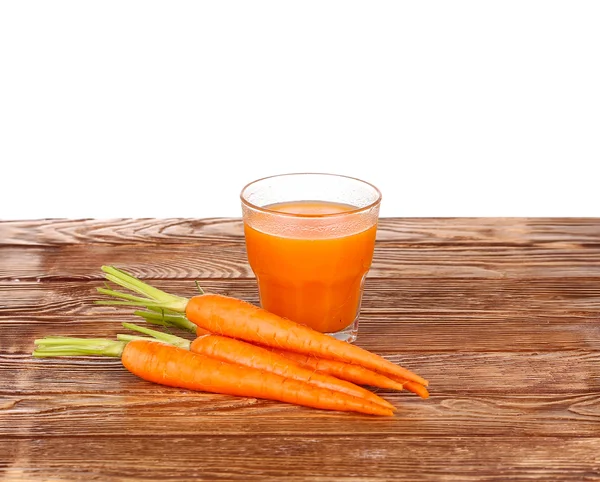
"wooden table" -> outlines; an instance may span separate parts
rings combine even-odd
[[[600,480],[600,219],[382,219],[375,258],[367,283],[358,344],[420,373],[431,381],[431,397],[425,401],[407,393],[380,392],[400,409],[393,419],[312,410],[269,401],[189,392],[152,385],[127,373],[116,359],[32,359],[32,339],[46,335],[115,336],[122,321],[134,319],[126,309],[94,305],[102,263],[119,265],[163,288],[191,297],[197,278],[205,289],[258,302],[256,285],[246,261],[240,220],[228,219],[199,220],[25,221],[0,223],[0,480],[131,480],[136,479],[380,481],[391,480],[461,481],[470,480]]]

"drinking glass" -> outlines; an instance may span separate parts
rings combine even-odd
[[[333,174],[299,173],[278,175],[257,180],[246,185],[241,193],[245,238],[249,263],[257,279],[261,306],[269,311],[345,341],[354,342],[357,336],[364,281],[372,262],[381,197],[381,193],[375,186],[359,179]]]

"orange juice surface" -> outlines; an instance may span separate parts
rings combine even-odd
[[[338,237],[308,236],[305,230],[286,230],[285,236],[269,234],[245,224],[245,231],[248,259],[258,280],[261,304],[264,309],[297,322],[305,324],[319,331],[329,333],[340,331],[353,323],[359,312],[363,281],[372,261],[376,230],[376,225],[362,231]],[[357,209],[353,206],[326,202],[301,201],[297,202],[274,204],[265,208],[284,213],[302,215],[317,215],[342,213]],[[350,222],[343,216],[339,216],[339,223]],[[285,216],[281,216],[280,223],[286,223]]]

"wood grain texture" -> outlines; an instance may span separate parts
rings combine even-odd
[[[598,314],[580,317],[545,317],[541,319],[512,314],[494,316],[494,321],[487,321],[485,313],[465,315],[425,314],[380,314],[364,313],[360,322],[359,344],[363,347],[383,355],[401,352],[413,355],[419,353],[452,352],[462,349],[472,353],[509,351],[517,352],[592,351],[600,349]],[[18,316],[1,316],[3,335],[0,340],[0,352],[24,353],[30,351],[30,342],[36,336],[47,334],[78,336],[110,336],[117,332],[123,332],[122,322],[142,323],[141,319],[132,315],[130,311],[98,308],[98,312],[92,315],[72,314],[61,315],[53,319],[51,315],[37,317],[24,312]],[[464,338],[464,333],[469,333],[468,347]],[[183,336],[190,336],[187,332],[173,331]],[[423,347],[423,340],[427,336],[427,344]]]
[[[399,408],[393,419],[312,410],[263,400],[198,393],[152,385],[126,372],[118,360],[103,358],[34,359],[30,355],[33,339],[50,334],[111,337],[124,330],[119,323],[134,320],[129,310],[92,304],[101,281],[100,264],[118,264],[161,288],[188,297],[197,292],[193,280],[198,278],[205,289],[258,303],[256,283],[246,261],[241,223],[238,219],[173,220],[55,220],[0,222],[0,481],[57,480],[208,480],[373,481],[404,480],[451,481],[600,481],[600,219],[528,219],[500,218],[492,219],[382,219],[373,268],[366,283],[358,344],[420,373],[431,381],[431,398],[423,401],[410,393],[377,392]]]
[[[184,219],[90,219],[76,220],[62,219],[46,220],[6,221],[0,223],[0,244],[23,246],[52,246],[70,244],[189,244],[200,240],[223,241],[243,241],[243,226],[241,220],[236,218]],[[600,230],[598,219],[590,218],[384,218],[379,221],[377,238],[380,242],[391,241],[397,244],[404,243],[411,246],[444,244],[481,246],[486,245],[543,245],[575,247],[582,245],[598,245],[600,241]]]
[[[386,358],[416,371],[430,380],[432,395],[443,393],[470,396],[480,394],[571,394],[594,394],[600,391],[600,354],[596,351],[516,352],[505,351],[490,353],[453,352],[449,353],[408,352],[404,354],[383,354]],[[17,394],[77,392],[78,388],[100,393],[104,390],[114,391],[121,389],[123,380],[134,381],[116,360],[82,358],[70,360],[35,360],[30,356],[33,340],[29,340],[28,347],[0,355],[0,372],[3,381],[0,390],[4,394]],[[134,389],[154,393],[158,388],[141,382]],[[126,332],[116,326],[106,327],[105,333]],[[51,333],[80,335],[76,330],[57,330]],[[402,391],[399,396],[413,396]],[[113,384],[114,377],[118,377],[116,385]],[[111,372],[105,376],[105,370]],[[52,382],[46,385],[45,380]]]
[[[389,279],[367,278],[366,282],[362,308],[370,313],[395,313],[413,314],[442,313],[446,315],[487,314],[519,313],[532,316],[550,314],[554,317],[578,317],[587,313],[594,314],[600,312],[600,285],[595,277],[571,279],[478,279],[476,283],[471,280],[462,278],[401,278]],[[128,308],[100,307],[93,302],[102,298],[95,290],[105,285],[102,279],[70,281],[57,280],[40,282],[32,281],[0,282],[0,315],[12,312],[30,312],[31,307],[38,306],[37,316],[68,314],[73,311],[88,312],[95,310],[126,312]],[[256,279],[201,279],[201,285],[205,291],[238,297],[252,303],[259,303]],[[159,279],[150,281],[154,286],[177,295],[189,297],[198,293],[195,281],[178,279],[168,280]]]
[[[53,247],[32,247],[0,246],[0,281],[35,281],[100,279],[102,275],[98,268],[103,264],[118,265],[145,279],[192,279],[253,277],[252,271],[247,262],[244,244],[239,242],[220,242],[203,241],[189,244],[147,245],[142,249],[136,244],[108,245],[69,245]],[[457,246],[451,245],[402,247],[381,243],[376,248],[369,277],[396,278],[401,277],[464,278],[509,278],[600,277],[600,245],[583,246],[579,248],[535,246],[520,247],[512,246]]]
[[[476,283],[463,279],[382,279],[372,278],[366,284],[362,311],[360,343],[366,348],[384,353],[423,351],[422,338],[427,337],[427,351],[452,351],[464,342],[464,332],[468,331],[471,337],[468,349],[473,352],[505,351],[508,346],[512,351],[600,350],[600,284],[594,279],[584,279],[575,284],[569,280],[550,283],[544,280],[481,279]],[[93,336],[113,335],[123,321],[142,321],[131,314],[132,309],[95,305],[94,301],[100,298],[95,290],[102,282],[92,280],[83,282],[72,281],[0,283],[0,320],[3,324],[3,335],[0,347],[8,346],[10,350],[29,352],[30,347],[21,341],[33,339],[34,334],[44,329],[66,335]],[[249,279],[208,279],[203,284],[206,290],[240,298],[258,304],[256,281]],[[196,294],[195,284],[189,280],[157,280],[155,286],[186,297]]]
[[[559,438],[546,437],[530,438],[512,436],[506,437],[441,437],[429,438],[402,435],[382,436],[360,435],[338,436],[339,445],[331,442],[331,437],[274,436],[241,435],[237,436],[183,436],[158,438],[142,437],[113,438],[109,437],[47,437],[42,439],[0,440],[0,453],[8,455],[4,469],[5,481],[51,480],[50,473],[57,480],[94,480],[113,481],[154,478],[158,480],[202,480],[241,481],[254,480],[299,482],[316,480],[333,482],[366,481],[409,481],[420,480],[434,482],[490,481],[564,481],[575,482],[596,481],[600,476],[598,448],[600,439],[571,437]],[[154,464],[144,465],[139,454],[145,454]],[[561,446],[559,453],[555,449],[557,445]],[[89,461],[82,465],[81,458]],[[4,468],[0,464],[0,477]]]

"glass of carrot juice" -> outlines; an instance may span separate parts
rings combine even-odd
[[[375,186],[355,178],[330,174],[301,173],[274,176],[254,181],[243,188],[241,196],[247,254],[250,265],[257,279],[261,306],[271,312],[352,343],[358,335],[358,322],[365,278],[372,262],[381,197],[381,193]]]

